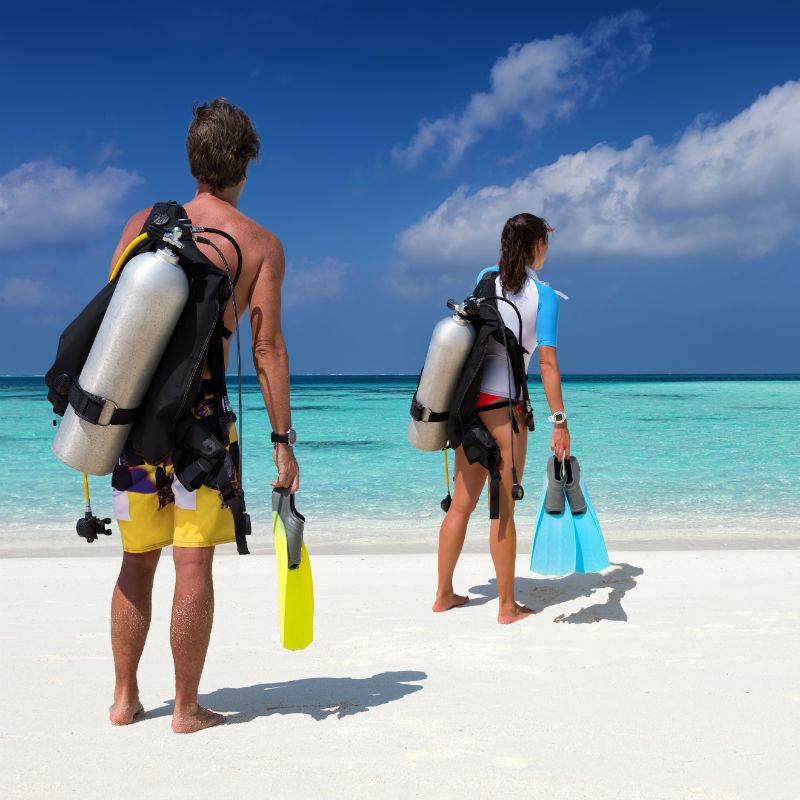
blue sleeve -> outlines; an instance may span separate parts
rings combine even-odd
[[[485,276],[488,273],[492,271],[499,271],[499,265],[495,265],[486,268],[482,270],[479,274],[477,278],[476,283],[480,282]]]
[[[538,303],[536,328],[537,332],[537,346],[557,347],[558,297],[550,287],[537,284],[539,298]]]

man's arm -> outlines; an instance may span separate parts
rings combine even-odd
[[[285,268],[285,261],[282,246],[276,237],[269,235],[264,258],[252,287],[249,306],[252,331],[253,361],[273,432],[285,434],[291,427],[289,360],[281,329],[281,289]],[[291,444],[275,444],[273,453],[278,472],[277,478],[271,485],[279,487],[290,487],[293,492],[299,487],[299,470]]]

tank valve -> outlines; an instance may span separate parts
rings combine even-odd
[[[179,250],[183,249],[184,243],[180,241],[183,233],[183,230],[176,225],[171,232],[168,232],[163,235],[163,240],[168,246],[173,247]]]

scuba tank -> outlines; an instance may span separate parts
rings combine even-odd
[[[53,453],[68,466],[92,475],[105,475],[113,471],[131,428],[135,414],[144,397],[188,298],[189,288],[187,277],[178,263],[178,255],[164,247],[134,257],[125,265],[79,377],[69,388],[69,402],[52,444]],[[172,235],[177,241],[181,231],[175,228]],[[174,241],[174,247],[179,248],[182,243]]]
[[[426,358],[412,402],[411,417],[407,433],[408,441],[415,447],[424,451],[442,450],[448,442],[447,421],[456,386],[475,339],[475,331],[471,323],[457,313],[440,321],[433,330]],[[456,308],[454,301],[449,301],[448,306]]]

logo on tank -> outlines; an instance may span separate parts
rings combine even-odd
[[[169,214],[160,214],[153,220],[153,224],[158,225],[162,225],[166,224],[169,220]]]

